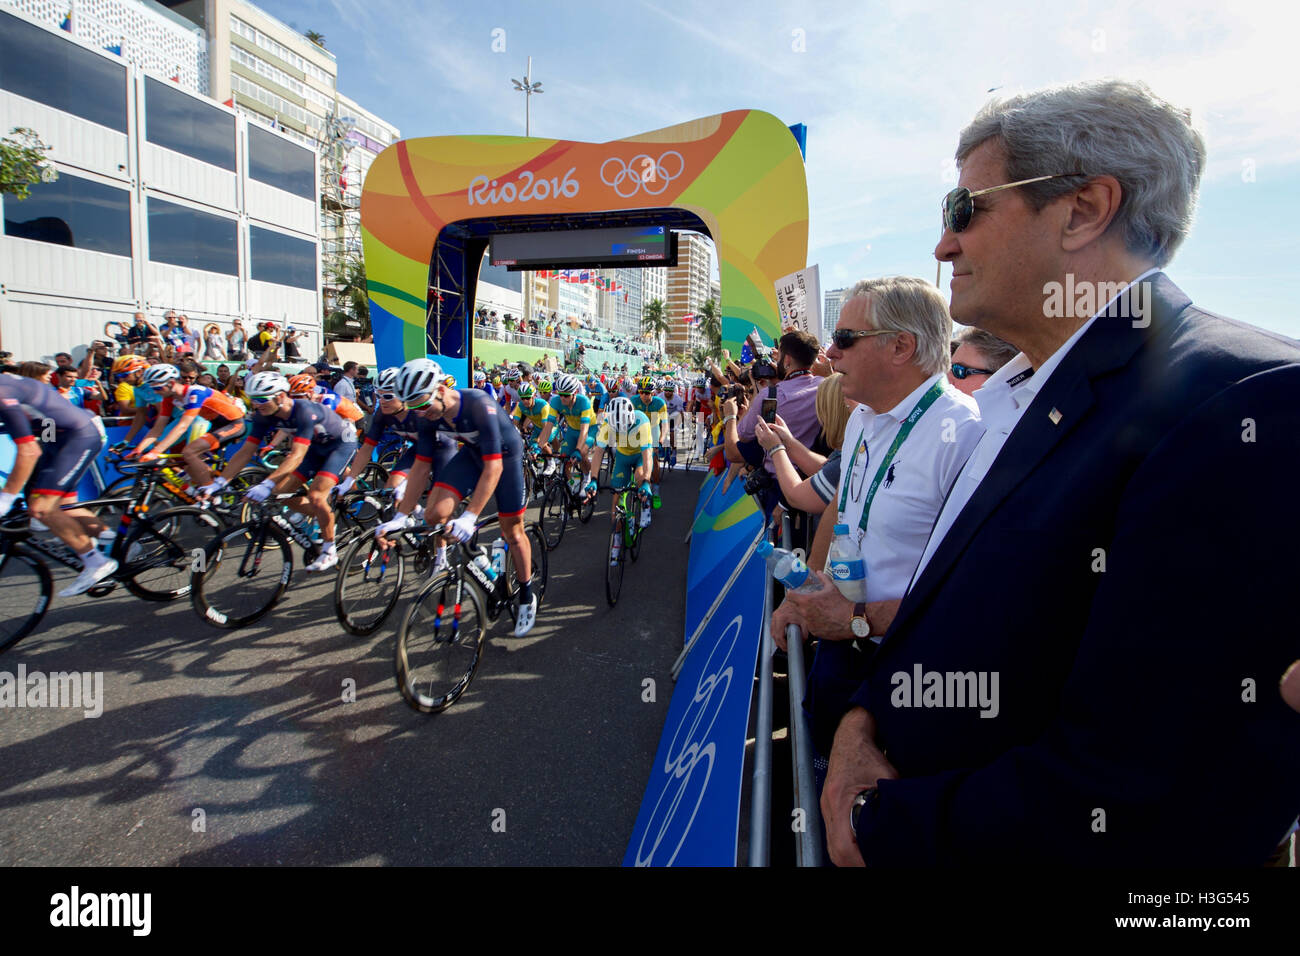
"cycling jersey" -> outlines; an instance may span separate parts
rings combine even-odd
[[[584,395],[578,394],[574,398],[572,407],[566,407],[560,396],[556,395],[551,398],[549,405],[560,420],[570,429],[578,432],[584,424],[589,425],[593,423],[594,417],[591,400]]]
[[[200,385],[188,385],[181,397],[181,415],[195,414],[207,421],[211,422],[214,429],[229,423],[242,420],[247,412],[244,405],[237,399],[222,392]],[[168,395],[162,400],[161,413],[165,416],[172,416],[177,401],[174,396]]]
[[[42,440],[42,455],[26,485],[32,494],[74,496],[77,483],[107,442],[100,418],[73,406],[51,386],[36,380],[4,374],[0,376],[0,434],[7,434],[18,445]]]
[[[253,426],[247,440],[260,443],[278,428],[293,432],[295,445],[309,443],[323,445],[346,441],[355,442],[355,427],[331,410],[318,403],[302,399],[294,399],[292,409],[285,419],[275,414],[267,415],[256,412],[252,415]]]
[[[602,420],[597,430],[596,445],[602,448],[613,446],[618,454],[626,456],[640,455],[643,450],[654,446],[653,430],[650,421],[644,412],[636,411],[632,426],[626,430],[621,432],[614,430],[607,420]]]
[[[416,444],[421,427],[433,427],[412,412],[404,410],[401,417],[380,412],[374,416],[363,442],[369,448],[376,447],[386,434],[392,434],[412,444],[406,448],[389,470],[390,475],[404,475],[412,468],[417,452]],[[455,439],[444,433],[438,433],[434,439],[431,475],[436,480],[441,470],[456,452],[457,447]]]
[[[374,446],[378,444],[386,434],[393,434],[407,441],[415,441],[421,419],[415,413],[405,410],[399,415],[391,415],[381,412],[377,413],[373,418],[364,439],[365,444]]]
[[[659,445],[661,429],[666,426],[667,416],[667,407],[663,397],[653,396],[646,402],[639,394],[631,399],[634,409],[644,414],[650,422],[652,430],[654,443]]]
[[[533,403],[529,405],[517,404],[511,414],[511,419],[521,426],[526,420],[540,430],[549,421],[557,421],[557,415],[549,403],[535,397]]]
[[[434,457],[438,435],[448,435],[461,442],[462,446],[449,463],[435,484],[450,490],[462,498],[473,490],[482,474],[483,462],[490,460],[503,460],[503,470],[494,493],[499,514],[506,517],[521,514],[525,507],[522,462],[522,439],[506,414],[485,392],[475,389],[456,389],[460,398],[460,405],[451,423],[440,417],[432,422],[422,421],[416,446],[416,459],[430,461]]]
[[[674,393],[671,397],[666,395],[662,397],[665,402],[666,410],[669,415],[682,413],[685,409],[685,402],[680,393]]]
[[[364,417],[364,413],[356,403],[333,392],[324,392],[312,399],[325,407],[336,412],[339,416],[348,421],[355,422],[360,420]]]

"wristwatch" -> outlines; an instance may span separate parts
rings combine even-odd
[[[870,801],[874,799],[877,794],[877,788],[873,786],[860,791],[854,799],[851,809],[850,820],[851,830],[856,840],[857,835],[858,823],[860,814],[864,806]]]
[[[866,603],[859,602],[854,605],[853,611],[853,615],[850,622],[850,628],[853,634],[857,638],[866,638],[871,636],[871,627],[866,615]]]

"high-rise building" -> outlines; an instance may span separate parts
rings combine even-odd
[[[54,5],[26,0],[3,0],[0,22],[0,128],[31,127],[52,148],[46,156],[58,179],[33,184],[28,199],[3,198],[4,235],[0,240],[0,332],[7,350],[33,359],[85,345],[140,309],[156,322],[168,308],[188,314],[197,333],[213,323],[224,332],[235,318],[293,323],[308,334],[303,355],[320,346],[319,166],[316,153],[200,94],[202,73],[186,69],[205,65],[206,40],[155,3],[109,0],[73,4],[68,15],[51,14]],[[164,43],[163,62],[177,61],[159,72],[156,43]]]
[[[824,293],[823,313],[823,328],[828,333],[834,330],[837,324],[844,297],[848,289],[842,287],[841,289],[829,290]]]
[[[701,308],[711,295],[711,265],[712,259],[709,239],[697,233],[681,232],[678,241],[678,265],[667,269],[665,306],[669,324],[665,351],[682,353],[703,345],[704,339],[697,317]]]
[[[211,97],[240,116],[237,161],[225,169],[231,176],[250,176],[255,194],[268,182],[312,203],[311,222],[299,213],[268,214],[270,228],[312,242],[317,301],[310,316],[299,315],[300,306],[243,295],[236,303],[226,302],[218,313],[281,319],[291,315],[299,325],[319,330],[323,311],[332,309],[333,287],[348,257],[361,255],[359,204],[363,180],[376,155],[401,137],[398,129],[340,93],[334,55],[249,2],[237,0],[0,0],[0,7],[60,30],[89,49],[107,51],[132,72],[131,85],[140,84],[162,111],[166,85]],[[246,206],[251,197],[220,187],[211,174],[170,175],[166,188],[140,156],[147,186],[164,188],[177,198],[238,215],[236,195]],[[186,156],[203,160],[201,140],[220,137],[224,122],[206,119],[190,137],[198,144]],[[188,304],[174,299],[168,304],[194,313],[210,313],[209,304]],[[174,119],[182,125],[185,113],[207,115],[198,105],[186,105]],[[109,172],[132,178],[128,160]],[[51,158],[57,165],[67,161],[58,142]],[[47,58],[37,73],[59,77]],[[139,288],[134,296],[141,305],[154,301]],[[148,116],[150,126],[163,128],[162,114]],[[314,156],[294,152],[288,140],[297,142]],[[54,91],[33,96],[38,103],[56,96]],[[310,183],[301,173],[310,167]]]

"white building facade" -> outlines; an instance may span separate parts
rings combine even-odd
[[[303,355],[320,348],[319,169],[316,154],[279,132],[249,123],[232,109],[186,89],[164,69],[161,74],[77,38],[76,33],[28,16],[12,1],[0,9],[0,128],[32,128],[52,149],[47,155],[59,179],[33,185],[28,200],[3,197],[3,233],[0,237],[0,345],[19,359],[42,359],[106,337],[106,322],[130,323],[132,313],[142,309],[155,324],[169,308],[188,314],[195,332],[214,321],[224,333],[234,318],[293,324],[309,332]],[[79,3],[73,21],[87,9],[108,8],[103,4]],[[120,8],[141,6],[116,0]]]

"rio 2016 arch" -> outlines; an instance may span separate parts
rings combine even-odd
[[[430,137],[400,141],[382,152],[370,168],[361,198],[362,230],[375,348],[380,368],[429,353],[462,383],[468,380],[475,287],[480,260],[490,237],[497,233],[656,224],[708,233],[716,244],[722,290],[722,344],[734,354],[752,327],[772,341],[780,329],[774,281],[806,265],[808,228],[807,190],[802,151],[791,130],[773,115],[755,110],[736,110],[611,142],[593,143],[490,135]]]

